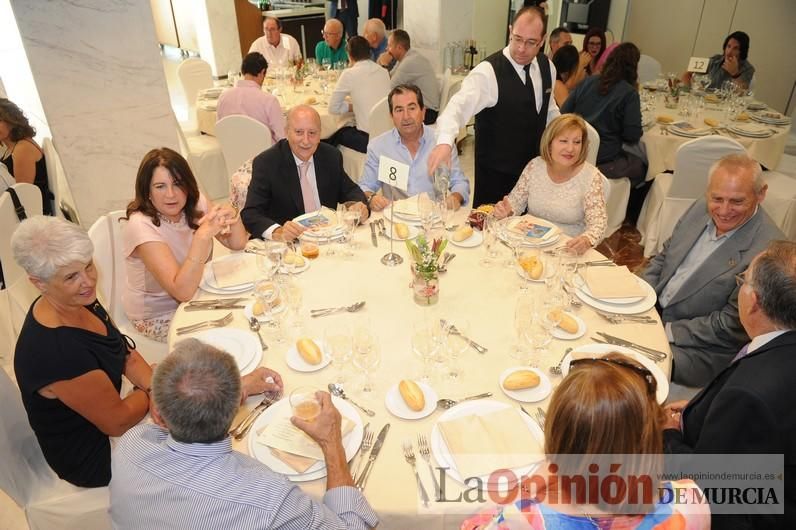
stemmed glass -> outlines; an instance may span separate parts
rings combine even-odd
[[[527,334],[528,329],[532,318],[533,306],[531,300],[524,294],[520,294],[517,300],[515,307],[513,323],[515,332],[514,343],[510,351],[510,356],[518,360],[521,364],[525,364],[529,362],[531,353],[531,344]]]
[[[484,219],[483,226],[484,247],[486,255],[480,262],[481,265],[485,267],[490,267],[494,264],[494,260],[497,256],[497,254],[495,246],[497,242],[497,221],[493,215],[486,215]]]
[[[439,351],[444,345],[442,327],[435,321],[422,320],[415,323],[411,341],[412,349],[415,354],[422,362],[422,370],[419,375],[419,379],[424,382],[429,383],[432,379],[432,375],[430,372],[430,363],[433,359],[437,359],[439,355]]]
[[[288,309],[293,319],[294,323],[297,327],[300,326],[299,312],[302,304],[303,293],[301,288],[295,280],[289,279],[283,286],[282,291],[286,299]]]
[[[469,344],[464,337],[469,336],[470,330],[469,320],[461,318],[458,318],[447,321],[447,331],[445,345],[449,361],[448,370],[448,377],[452,380],[456,380],[459,376],[458,358],[462,354],[469,348]],[[458,332],[454,334],[449,332],[454,326]]]
[[[270,260],[274,263],[276,268],[275,273],[276,275],[282,267],[284,257],[288,251],[288,247],[286,243],[281,241],[267,241],[265,244],[265,251],[268,258]]]
[[[370,373],[378,367],[381,359],[379,345],[375,338],[367,328],[363,326],[356,330],[353,336],[353,363],[356,368],[362,371],[364,378],[363,392],[368,393],[372,392]]]
[[[417,204],[419,216],[424,232],[429,232],[433,226],[436,214],[437,207],[433,199],[425,192],[417,195]]]
[[[521,273],[522,278],[520,288],[522,292],[527,292],[529,288],[531,277],[530,272],[527,268],[527,264],[532,260],[541,261],[541,253],[539,247],[523,247],[518,240],[513,247],[514,260]],[[544,268],[544,263],[541,264]]]
[[[342,218],[346,228],[346,237],[348,245],[348,255],[353,256],[353,251],[356,247],[354,240],[354,234],[360,220],[360,211],[352,205],[348,206],[349,207],[344,206],[343,214]]]
[[[434,172],[433,179],[433,186],[436,200],[446,200],[449,190],[451,174],[450,173],[450,168],[444,164],[439,164]]]
[[[578,271],[580,264],[580,256],[574,249],[563,247],[558,250],[558,254],[560,267],[560,274],[561,280],[566,287],[574,287],[574,278]]]
[[[352,355],[353,341],[349,328],[344,325],[336,324],[327,328],[324,335],[324,341],[332,360],[335,370],[335,382],[342,384],[345,380],[345,368]]]

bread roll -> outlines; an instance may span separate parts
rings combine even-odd
[[[322,354],[321,350],[313,340],[308,338],[300,338],[296,343],[296,349],[303,359],[308,363],[314,365],[320,364],[322,360]]]
[[[452,237],[453,241],[460,242],[470,238],[473,233],[473,228],[468,225],[463,225],[455,231]]]
[[[533,388],[539,385],[541,381],[539,376],[533,370],[518,370],[509,375],[503,382],[503,387],[507,390],[521,390]]]
[[[559,309],[555,309],[549,312],[551,320],[559,320],[557,326],[568,333],[573,334],[577,333],[579,326],[577,321],[570,315]]]
[[[519,263],[522,268],[529,277],[534,280],[540,279],[543,273],[544,266],[537,256],[525,256],[520,258]]]
[[[476,211],[478,211],[482,212],[486,214],[491,214],[494,210],[494,205],[490,204],[483,204],[476,208]]]
[[[302,267],[305,263],[304,258],[300,255],[294,252],[288,252],[285,256],[283,260],[284,264],[289,265],[297,267]]]
[[[257,316],[262,315],[265,311],[265,306],[266,305],[259,301],[255,301],[252,307],[252,311],[253,315]]]
[[[306,105],[314,105],[318,103],[317,98],[313,96],[308,96],[310,97],[305,98],[304,103]]]
[[[719,125],[719,121],[713,118],[705,118],[704,121],[705,124],[711,127],[718,127]]]
[[[393,232],[396,237],[400,239],[407,239],[409,236],[409,228],[407,224],[403,223],[395,223],[393,226]]]
[[[399,384],[399,391],[404,401],[411,410],[418,412],[425,408],[425,397],[423,392],[419,385],[413,381],[409,380],[402,380]]]
[[[656,118],[659,123],[669,124],[674,122],[674,118],[670,116],[666,115],[660,115]]]

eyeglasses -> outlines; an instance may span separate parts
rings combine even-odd
[[[577,359],[570,361],[570,369],[580,364],[590,364],[600,362],[622,367],[630,369],[642,377],[645,381],[648,391],[650,395],[655,395],[657,388],[657,381],[651,372],[646,368],[620,359],[601,357],[595,358],[587,358]]]
[[[322,30],[321,31],[322,36],[339,36],[343,33],[339,32],[330,32]]]
[[[741,288],[743,284],[747,283],[747,280],[746,275],[747,271],[743,272],[735,275],[735,279],[737,287]]]
[[[538,47],[542,42],[535,39],[524,39],[520,36],[512,33],[511,40],[516,46],[528,48]]]

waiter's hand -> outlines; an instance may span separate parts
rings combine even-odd
[[[430,152],[428,159],[428,174],[433,176],[437,167],[442,163],[450,168],[451,162],[451,157],[452,149],[451,145],[445,144],[439,144]]]

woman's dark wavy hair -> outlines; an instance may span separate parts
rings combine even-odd
[[[737,31],[732,33],[726,37],[722,47],[722,52],[723,54],[730,39],[736,40],[739,44],[740,49],[739,54],[740,59],[745,61],[747,59],[749,50],[750,42],[750,37],[745,32]]]
[[[17,142],[26,138],[33,138],[36,134],[35,128],[31,126],[28,120],[25,116],[23,112],[18,106],[8,99],[4,98],[0,98],[0,121],[4,121],[9,127],[10,131],[9,136],[12,141]]]
[[[155,226],[160,226],[160,219],[156,209],[150,200],[150,190],[152,178],[155,170],[159,167],[163,167],[169,171],[175,182],[186,194],[186,203],[184,209],[188,226],[193,229],[199,228],[197,222],[204,213],[197,209],[199,194],[197,182],[187,162],[180,154],[169,148],[164,147],[150,150],[142,160],[138,170],[135,186],[135,199],[128,204],[126,211],[127,220],[132,213],[140,212],[150,217]]]
[[[637,68],[640,57],[640,51],[633,43],[627,42],[617,46],[608,58],[600,75],[599,86],[599,93],[603,95],[607,94],[617,83],[623,80],[635,87],[638,77]]]
[[[562,74],[568,74],[569,78],[575,73],[579,64],[579,53],[576,47],[570,44],[560,47],[553,56],[552,60],[557,72],[557,78],[562,81],[566,81],[562,78]]]

